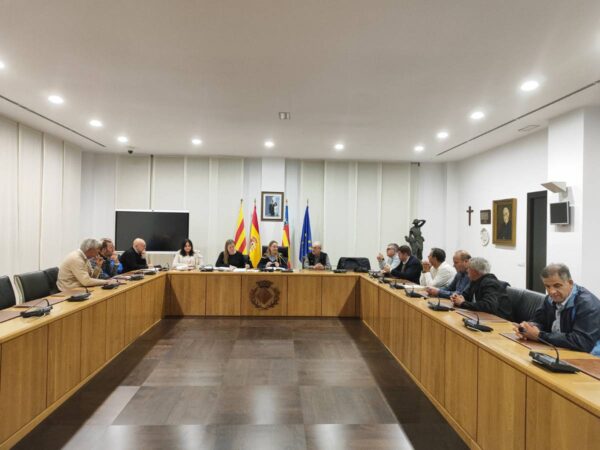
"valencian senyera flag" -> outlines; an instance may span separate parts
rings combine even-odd
[[[262,249],[261,245],[260,236],[259,226],[256,208],[256,204],[255,203],[253,212],[252,219],[250,235],[250,245],[249,253],[250,259],[254,268],[258,267],[258,265],[262,256]]]
[[[246,244],[246,238],[245,225],[243,211],[243,201],[240,201],[240,208],[236,224],[234,241],[235,243],[235,249],[244,255],[248,255],[248,250]]]
[[[302,262],[304,257],[311,252],[312,248],[311,226],[310,225],[309,209],[308,204],[306,207],[301,235],[301,239],[299,257],[300,262]]]
[[[288,268],[291,268],[291,254],[290,241],[289,220],[288,209],[287,200],[286,200],[284,220],[283,229],[282,243],[282,247],[288,247]]]

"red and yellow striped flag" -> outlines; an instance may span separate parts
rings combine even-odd
[[[240,208],[237,221],[235,235],[234,239],[235,243],[235,249],[244,255],[248,254],[246,243],[245,225],[243,211],[243,200],[240,203]]]
[[[291,254],[290,242],[289,225],[289,221],[288,210],[287,199],[286,201],[285,208],[284,221],[283,230],[282,243],[282,247],[288,247],[288,268],[291,268],[291,259],[292,261]]]
[[[255,203],[254,207],[251,226],[250,237],[250,259],[254,268],[257,268],[262,256],[262,251],[258,219],[257,216],[256,205]]]

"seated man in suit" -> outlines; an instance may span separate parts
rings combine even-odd
[[[85,287],[98,286],[107,284],[110,281],[97,278],[101,271],[100,266],[103,260],[99,255],[100,243],[95,239],[85,239],[81,244],[79,249],[72,252],[67,256],[60,266],[57,281],[57,286],[60,291],[70,290]],[[90,258],[96,258],[96,262],[98,266],[95,270],[91,267]]]
[[[470,262],[471,257],[469,253],[463,250],[458,250],[453,257],[453,263],[456,270],[456,274],[449,286],[444,289],[433,287],[427,287],[426,289],[427,293],[431,296],[443,298],[449,298],[453,293],[462,294],[468,287],[470,283],[467,271],[469,260]]]
[[[446,261],[446,255],[445,251],[439,248],[432,248],[428,256],[428,261],[423,261],[423,272],[421,275],[419,285],[440,288],[446,288],[451,283],[457,271]]]
[[[480,257],[470,258],[467,270],[468,276],[470,280],[470,284],[463,294],[451,294],[450,299],[456,307],[476,311],[484,312],[494,314],[507,320],[511,320],[512,312],[512,306],[506,290],[508,283],[498,280],[495,275],[490,273],[491,267],[489,263],[486,259]]]
[[[145,254],[146,244],[142,238],[136,238],[133,242],[132,247],[124,252],[120,257],[120,261],[122,265],[122,273],[149,268],[146,260],[146,252]]]
[[[400,262],[398,266],[391,271],[390,275],[395,278],[403,279],[417,284],[421,275],[422,265],[416,257],[412,255],[411,248],[407,245],[401,245],[398,252]]]
[[[393,243],[389,243],[386,249],[387,259],[386,261],[383,256],[380,252],[377,256],[378,263],[380,268],[381,272],[385,274],[389,274],[393,270],[400,264],[399,253],[398,255],[399,248],[398,244]]]
[[[516,334],[522,339],[528,339],[533,341],[542,340],[559,347],[590,353],[600,357],[600,299],[585,288],[574,283],[567,265],[561,264],[550,264],[542,270],[541,275],[547,294],[543,304],[536,312],[531,322],[523,322],[519,325],[523,331],[515,327]]]
[[[304,256],[303,261],[303,269],[327,270],[331,270],[331,266],[329,258],[327,254],[321,251],[322,247],[320,241],[315,241],[312,245],[311,252]]]

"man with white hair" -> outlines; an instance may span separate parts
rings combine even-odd
[[[312,243],[311,252],[306,255],[303,259],[303,269],[327,270],[331,270],[331,266],[329,258],[327,254],[321,251],[322,247],[321,243],[318,240]]]
[[[470,286],[461,294],[453,294],[450,298],[454,305],[460,308],[494,314],[507,320],[511,320],[512,312],[512,307],[506,291],[508,283],[498,280],[496,276],[490,272],[491,268],[489,262],[485,259],[480,257],[470,258],[467,270],[470,281]]]
[[[62,291],[86,287],[105,285],[110,281],[97,278],[102,270],[98,267],[94,270],[90,262],[90,258],[96,258],[98,266],[101,264],[102,259],[99,255],[100,242],[95,239],[86,239],[81,243],[80,248],[70,253],[60,265],[57,282],[57,287]]]
[[[138,270],[149,268],[146,261],[146,244],[144,240],[140,238],[136,238],[133,242],[132,247],[124,252],[120,257],[120,261],[122,265],[122,273]]]

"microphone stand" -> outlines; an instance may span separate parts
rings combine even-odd
[[[486,325],[480,323],[480,318],[477,312],[475,311],[470,311],[472,312],[476,315],[477,319],[476,322],[474,319],[465,317],[463,320],[465,327],[474,331],[486,332],[490,332],[494,329]]]
[[[579,369],[566,362],[560,360],[558,348],[554,345],[538,336],[537,340],[551,347],[556,354],[556,358],[552,358],[551,356],[541,352],[531,351],[529,353],[530,358],[531,356],[533,362],[553,372],[564,373],[576,373],[580,371]],[[518,330],[522,333],[525,331],[523,327],[519,326]]]

